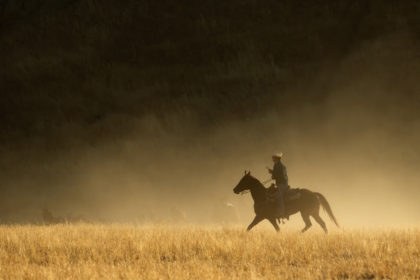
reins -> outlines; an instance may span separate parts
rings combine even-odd
[[[269,179],[263,182],[261,183],[264,185],[265,185],[273,180],[274,179]]]

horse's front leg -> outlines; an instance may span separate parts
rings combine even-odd
[[[248,231],[249,231],[256,225],[264,219],[262,217],[257,215],[248,227],[247,230]]]
[[[280,230],[280,229],[275,218],[270,218],[269,220],[272,224],[277,232]]]

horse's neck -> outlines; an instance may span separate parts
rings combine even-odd
[[[250,189],[251,190],[251,194],[253,198],[254,201],[257,202],[265,200],[266,194],[266,189],[258,180],[254,180],[256,181]]]

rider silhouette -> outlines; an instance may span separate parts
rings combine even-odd
[[[271,199],[277,201],[279,208],[279,213],[281,217],[286,217],[284,201],[284,195],[289,188],[288,181],[287,171],[285,165],[281,161],[283,154],[281,153],[275,153],[272,157],[274,164],[273,169],[267,169],[272,176],[275,181],[276,189],[274,186],[270,187],[270,191],[269,194]]]

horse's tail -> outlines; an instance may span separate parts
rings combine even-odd
[[[315,194],[320,202],[325,211],[327,212],[331,220],[335,223],[338,228],[339,226],[339,225],[336,219],[328,202],[324,196],[320,193],[315,193]]]

